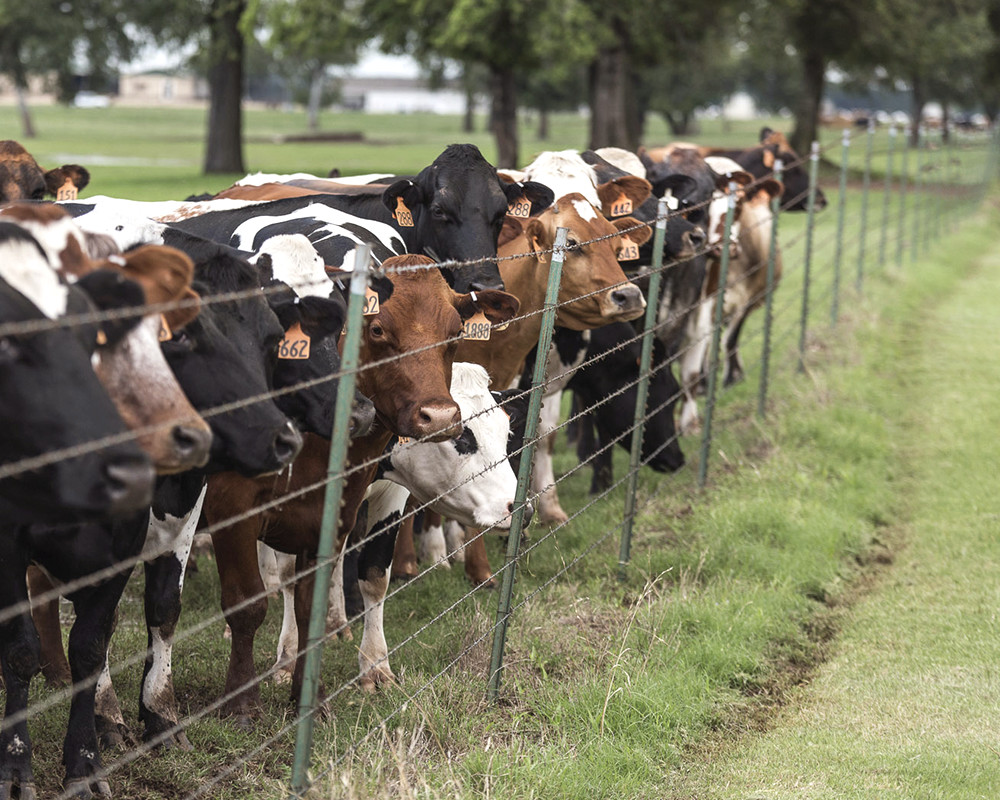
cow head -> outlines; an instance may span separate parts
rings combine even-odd
[[[650,229],[631,217],[622,217],[610,222],[580,194],[572,193],[559,198],[555,205],[538,217],[530,219],[524,229],[524,240],[540,265],[549,266],[558,227],[565,227],[569,230],[560,287],[556,324],[574,330],[585,330],[617,321],[628,321],[640,316],[646,306],[641,291],[628,281],[619,264],[618,255],[626,245],[625,236],[638,246],[650,238]],[[519,239],[507,246],[512,249],[524,247],[525,243]],[[538,280],[546,280],[547,269],[539,271]]]
[[[15,424],[4,425],[0,431],[0,462],[7,464],[64,448],[73,447],[125,432],[122,421],[94,372],[91,362],[99,338],[96,324],[82,324],[71,328],[53,327],[32,333],[0,334],[0,406]],[[155,475],[149,460],[132,441],[105,447],[0,480],[0,494],[8,522],[64,522],[76,519],[129,514],[150,503]],[[58,318],[69,315],[128,307],[144,301],[138,285],[98,270],[88,282],[65,287],[48,264],[43,250],[29,233],[13,223],[0,221],[0,322],[9,323]],[[84,291],[91,286],[102,285],[101,302],[96,305]]]
[[[781,159],[783,166],[782,178],[784,189],[781,202],[783,210],[792,211],[805,211],[808,207],[809,181],[809,170],[805,161],[793,150],[784,135],[765,126],[760,132],[760,146],[744,151],[744,155],[736,159],[757,177],[764,177],[773,173],[776,159]],[[827,199],[821,189],[817,186],[815,198],[815,209],[824,209],[827,204]]]
[[[381,303],[377,314],[365,316],[361,347],[361,362],[374,365],[358,372],[358,389],[373,401],[378,421],[386,428],[399,435],[437,441],[453,438],[461,433],[461,412],[449,391],[452,366],[463,321],[480,312],[493,324],[509,322],[517,312],[518,302],[513,296],[498,290],[486,290],[463,294],[452,291],[437,269],[410,269],[434,264],[431,259],[416,254],[389,258],[381,266],[394,287],[391,296]]]
[[[17,141],[3,139],[0,143],[0,202],[8,202],[18,200],[41,200],[47,195],[58,197],[61,189],[71,188],[72,198],[88,184],[90,175],[87,170],[78,165],[67,165],[45,172],[39,166],[35,160]]]
[[[483,158],[478,148],[470,144],[448,145],[444,152],[412,180],[399,180],[386,188],[382,197],[409,252],[427,254],[436,260],[465,261],[490,258],[496,256],[498,239],[509,205],[523,196],[541,207],[545,205],[546,188],[532,183],[506,183],[498,177],[496,169]],[[458,292],[503,289],[503,284],[495,262],[486,262],[459,268],[442,270],[448,283]]]

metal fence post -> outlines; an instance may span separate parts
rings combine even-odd
[[[934,210],[936,203],[932,173],[937,169],[935,165],[937,160],[931,148],[931,135],[925,134],[925,144],[927,151],[927,180],[925,180],[925,189],[923,235],[923,250],[925,255],[929,249],[934,226]]]
[[[334,548],[337,538],[344,480],[343,473],[349,442],[350,415],[354,396],[363,321],[362,315],[368,278],[370,246],[361,244],[357,251],[350,283],[350,296],[331,440],[327,474],[330,478],[324,489],[324,505],[316,557],[316,568],[304,666],[303,684],[299,701],[297,731],[292,774],[292,793],[301,798],[309,786],[308,774],[318,693],[331,576],[333,568]]]
[[[836,242],[831,307],[831,324],[836,325],[839,315],[839,302],[843,249],[844,226],[846,209],[846,192],[850,137],[850,129],[844,129],[842,136],[842,147],[839,190]]]
[[[922,204],[920,197],[922,188],[923,154],[923,129],[918,124],[916,136],[916,166],[913,187],[913,227],[911,249],[911,262],[917,261],[920,246]]]
[[[639,377],[630,450],[630,470],[626,490],[624,523],[620,542],[619,563],[619,579],[625,581],[626,567],[630,558],[630,545],[634,522],[635,506],[648,394],[653,341],[653,330],[657,320],[659,291],[662,277],[665,236],[669,206],[668,198],[659,198],[654,235],[652,269],[650,275],[647,305],[644,320],[639,366]],[[673,207],[677,208],[677,200],[672,197]]]
[[[780,193],[771,199],[772,224],[766,278],[766,292],[761,364],[761,375],[759,385],[757,415],[761,418],[765,417],[768,386],[772,328],[773,328],[773,302],[778,242],[778,224],[781,205]],[[782,181],[783,163],[782,159],[775,159],[773,170],[775,180]]]
[[[548,352],[551,345],[568,229],[561,227],[557,229],[549,271],[548,282],[531,388],[515,497],[502,580],[499,594],[491,658],[488,697],[491,702],[496,701],[499,695],[504,650],[509,621],[516,566],[522,534],[523,522],[543,395]]]
[[[889,139],[886,170],[884,182],[883,201],[883,209],[878,261],[880,269],[885,267],[887,241],[890,213],[890,205],[894,160],[894,154],[897,131],[895,125],[891,124],[889,128]]]
[[[906,198],[909,163],[909,150],[908,131],[904,128],[901,135],[902,157],[899,191],[899,204],[896,249],[896,265],[898,270],[902,270],[903,262],[903,250],[905,234]]]
[[[698,485],[699,489],[705,488],[707,480],[707,469],[718,377],[720,342],[723,322],[725,294],[728,277],[730,254],[730,241],[735,212],[737,185],[734,181],[730,181],[727,190],[727,210],[725,218],[722,242],[718,287],[716,291],[714,321],[711,347],[709,354],[708,382],[704,428],[700,452]]]
[[[859,237],[859,248],[857,270],[856,289],[860,293],[862,288],[864,275],[864,267],[867,233],[867,215],[871,174],[871,166],[874,132],[875,128],[874,119],[869,119],[867,133],[866,149]]]
[[[802,372],[805,368],[805,354],[808,320],[812,254],[814,229],[815,201],[819,155],[819,143],[815,140],[812,145],[810,159],[810,173],[804,267],[799,347],[798,371]]]

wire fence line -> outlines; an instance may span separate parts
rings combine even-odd
[[[927,164],[909,164],[913,175],[907,174],[903,182],[895,175],[895,182],[901,186],[899,207],[893,210],[887,203],[893,188],[891,149],[867,150],[875,157],[887,157],[888,163],[884,186],[876,187],[870,179],[865,181],[866,192],[884,195],[889,212],[880,215],[881,221],[870,230],[864,230],[864,207],[867,203],[867,196],[862,202],[862,210],[849,215],[841,211],[835,220],[831,219],[832,207],[827,209],[821,221],[814,223],[810,214],[810,225],[799,233],[788,236],[781,243],[784,265],[781,281],[783,286],[796,286],[802,282],[802,272],[810,267],[800,260],[799,251],[812,249],[812,258],[830,255],[830,246],[836,241],[841,241],[853,221],[861,221],[865,244],[870,244],[875,236],[881,236],[886,248],[890,242],[900,249],[925,250],[931,242],[926,230],[932,227],[936,236],[941,233],[940,214],[934,215],[934,190],[947,191],[966,201],[965,205],[955,202],[950,210],[969,207],[983,196],[977,178],[987,182],[992,174],[993,154],[981,141],[973,154],[984,166],[978,175],[969,171],[965,177],[952,171],[946,184],[944,171]],[[632,481],[642,467],[669,446],[677,444],[677,434],[657,444],[653,452],[630,467],[625,474],[570,515],[567,521],[558,523],[523,549],[519,548],[523,524],[512,526],[509,535],[513,556],[492,572],[495,578],[499,577],[511,585],[502,590],[499,604],[508,604],[508,609],[484,632],[408,697],[413,700],[450,672],[469,653],[488,639],[504,631],[524,605],[554,584],[574,566],[593,553],[615,535],[630,534],[632,521],[642,508],[633,509],[631,515],[602,533],[567,564],[516,604],[512,603],[513,582],[512,575],[517,566],[544,543],[555,540],[559,531],[592,511],[597,504],[607,500],[611,494]],[[541,445],[545,437],[564,431],[571,425],[584,421],[587,416],[599,412],[613,400],[634,389],[642,394],[652,377],[692,351],[699,342],[686,340],[673,352],[670,360],[652,364],[651,356],[645,349],[640,359],[638,377],[620,385],[592,406],[579,410],[560,422],[553,431],[546,431],[515,448],[514,453],[522,453],[529,465],[518,477],[520,490],[524,499],[514,511],[522,513],[529,503],[536,503],[544,492],[569,478],[586,466],[592,465],[623,439],[632,438],[633,448],[643,441],[645,422],[682,398],[682,390],[652,406],[644,406],[638,410],[636,423],[631,425],[617,438],[595,449],[567,472],[556,479],[555,484],[532,491],[527,488],[532,450],[536,444]],[[331,691],[305,704],[305,709],[275,734],[220,768],[211,779],[187,797],[201,797],[209,794],[243,765],[258,757],[280,739],[290,739],[292,731],[296,731],[300,741],[296,755],[296,763],[308,767],[310,762],[310,746],[300,744],[303,719],[314,720],[321,708],[357,685],[361,676],[356,675]],[[333,482],[341,482],[362,470],[374,467],[382,456],[356,464],[345,464],[334,469],[322,480],[288,494],[281,494],[268,502],[250,509],[242,509],[207,528],[208,533],[217,532],[288,502],[290,498],[302,496],[321,490]],[[181,719],[175,727],[107,762],[98,777],[111,777],[126,766],[136,761],[160,744],[221,708],[232,697],[248,687],[243,686]],[[803,306],[801,319],[793,318],[800,301],[787,289],[782,289],[782,294],[791,295],[773,312],[781,325],[776,331],[777,338],[770,344],[776,355],[789,344],[796,332],[806,332],[810,323],[807,307]],[[400,705],[387,717],[382,719],[326,769],[316,774],[293,768],[292,793],[300,796],[326,773],[334,769],[400,711]],[[667,325],[663,314],[651,313],[634,336],[615,345],[610,351],[588,357],[583,362],[584,366],[597,364],[602,359],[618,355],[628,347],[654,336]],[[482,593],[482,587],[476,586],[469,590],[388,650],[385,661],[408,644],[419,640],[427,630]],[[557,300],[559,286],[557,281],[554,286],[550,285],[550,301],[541,309],[516,317],[515,322],[539,316],[543,319],[543,333],[550,335],[557,309],[608,290],[598,290],[564,301]],[[266,591],[256,596],[245,598],[237,605],[177,631],[174,641],[181,641],[217,627],[226,616],[267,597]],[[32,604],[37,604],[101,580],[106,580],[115,573],[131,570],[140,559],[136,558],[31,599]],[[268,395],[245,399],[210,410],[202,415],[222,414],[244,404],[264,402],[282,393],[289,393],[343,377],[348,372],[342,369],[334,376],[328,376],[281,389]],[[89,676],[70,687],[53,693],[30,707],[25,716],[34,716],[65,700],[78,690],[97,681],[97,676]],[[661,278],[677,267],[677,263],[663,260],[663,241],[660,233],[653,264],[641,276]],[[384,602],[402,602],[396,597],[428,580],[434,569],[433,565],[422,569],[414,579],[392,589],[384,598]],[[314,577],[324,564],[328,566],[343,555],[343,551],[319,556],[315,563],[295,573],[290,583]],[[543,371],[540,379],[534,380],[531,387],[520,392],[522,398],[534,399],[539,404],[557,376],[545,376]],[[323,644],[363,617],[363,613],[351,618],[337,630],[327,631],[318,639],[309,643],[300,658],[311,652],[322,652]],[[685,315],[695,313],[702,304],[717,306],[727,290],[736,287],[720,285],[714,294],[705,294],[693,305],[680,310]],[[151,656],[151,649],[132,653],[112,665],[112,674],[116,675]],[[813,285],[814,303],[835,301],[839,288],[832,279],[821,287]],[[637,225],[663,229],[670,218],[690,213],[691,207],[666,212],[662,206],[654,221]],[[384,525],[347,544],[345,551],[358,550],[377,537],[391,531],[391,525]],[[38,468],[41,464],[33,462],[18,462],[0,467],[0,478],[16,475],[21,471]],[[885,259],[877,257],[873,249],[862,248],[858,270],[880,259],[885,268]],[[22,605],[0,609],[0,624],[30,609]],[[474,480],[503,462],[494,462],[446,490],[452,491]],[[405,512],[400,519],[411,519],[430,508],[440,496]],[[777,287],[773,283],[764,290],[755,292],[750,301],[755,304],[774,295]],[[489,677],[498,682],[503,674],[502,646],[500,659],[491,663]],[[754,280],[766,264],[755,264],[737,280]],[[355,375],[365,369],[375,369],[395,359],[385,359],[378,362],[358,365],[350,374]],[[760,357],[746,363],[747,373],[759,372],[765,353],[761,352]],[[43,456],[54,460],[42,462],[50,464],[79,453],[74,450]],[[792,199],[793,204],[815,194],[817,180],[813,177],[809,190]],[[258,684],[274,675],[279,667],[275,666],[258,675],[253,683]],[[929,180],[917,181],[921,168],[927,175],[935,171],[940,180],[932,184]],[[706,406],[705,431],[709,430],[715,404],[709,402]],[[821,153],[834,152],[840,145],[840,139],[816,149]],[[772,204],[775,226],[785,217],[776,201]],[[7,330],[0,324],[0,335],[20,335],[35,331]],[[708,442],[704,439],[700,462],[704,467],[708,461]],[[470,539],[447,554],[448,559],[454,557],[475,539]],[[483,262],[441,262],[452,269]],[[558,256],[570,247],[552,247],[544,255]],[[201,298],[203,303],[220,302],[233,297],[227,296]],[[403,268],[407,270],[437,269],[437,263]],[[752,335],[744,338],[743,345],[756,342],[761,333],[755,330]],[[710,364],[718,364],[720,354],[716,343],[710,360]],[[707,244],[695,257],[710,255],[712,242]],[[729,242],[731,233],[728,224],[721,238],[722,243]],[[487,409],[464,419],[463,426],[481,414],[489,413]],[[96,450],[112,442],[103,440],[91,444]],[[148,307],[143,313],[162,313],[163,308]],[[403,449],[416,446],[420,440],[399,446]],[[929,139],[926,135],[922,137],[922,147],[926,150]],[[720,323],[716,321],[713,332],[717,340]],[[973,145],[969,141],[959,144],[968,151]],[[866,158],[866,177],[870,170],[870,158]],[[445,346],[446,342],[441,342],[423,349]],[[594,242],[580,242],[573,247],[582,247]],[[658,298],[654,297],[648,301],[658,307]],[[4,725],[14,724],[17,718],[11,717]],[[486,529],[475,534],[475,538],[486,535]],[[796,166],[805,165],[809,159],[803,158]],[[544,353],[539,352],[536,359],[544,361]],[[371,276],[385,274],[372,269]],[[356,315],[354,325],[360,324],[360,315]],[[762,396],[766,396],[766,385],[762,384]],[[316,591],[328,592],[328,586]],[[951,218],[958,219],[958,213],[953,213]],[[68,320],[60,320],[63,327]],[[909,201],[903,190],[909,192]]]

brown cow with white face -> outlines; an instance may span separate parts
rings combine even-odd
[[[86,187],[90,178],[89,172],[80,165],[67,165],[44,172],[32,156],[15,140],[1,140],[0,145],[0,203],[22,200],[42,200],[47,195],[63,200],[76,199],[78,191]]]
[[[481,310],[492,323],[508,322],[518,311],[517,298],[495,289],[466,295],[453,292],[436,268],[405,271],[409,267],[433,264],[428,258],[414,254],[388,258],[382,265],[393,286],[391,296],[381,301],[378,314],[365,317],[360,355],[363,366],[358,375],[358,389],[373,401],[377,419],[370,434],[352,440],[348,455],[348,465],[361,466],[345,478],[343,507],[338,526],[338,548],[342,549],[354,525],[368,485],[376,474],[377,462],[393,434],[440,442],[457,436],[462,430],[460,409],[450,394],[451,370],[463,321]],[[329,441],[307,434],[304,447],[289,474],[263,480],[247,479],[231,473],[211,477],[202,517],[212,527],[226,520],[236,511],[290,494],[277,508],[217,530],[213,536],[222,589],[222,605],[232,631],[232,650],[224,693],[236,692],[222,710],[245,718],[256,714],[260,701],[252,655],[254,636],[266,613],[267,603],[257,561],[256,541],[260,539],[278,551],[296,555],[296,569],[299,573],[314,561],[323,507],[323,492],[316,488],[298,497],[292,494],[303,487],[320,486],[327,474]],[[380,535],[361,546],[358,572],[367,603],[379,606],[387,588],[395,535]],[[366,630],[359,656],[362,688],[371,689],[394,678],[386,658],[380,614],[366,615]],[[296,587],[296,616],[299,632],[299,652],[305,652],[312,578],[305,578]],[[298,660],[292,682],[292,698],[299,698],[303,663]]]

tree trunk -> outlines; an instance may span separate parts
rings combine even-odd
[[[950,143],[950,119],[949,106],[947,102],[942,102],[942,118],[941,122],[942,128],[942,141],[946,144]]]
[[[491,66],[490,71],[491,105],[490,121],[491,131],[496,140],[497,150],[497,168],[516,168],[518,163],[517,103],[514,73],[510,68]]]
[[[33,122],[32,116],[28,105],[24,88],[18,82],[16,89],[17,100],[22,124],[22,137],[28,139],[36,137],[36,131]]]
[[[690,112],[684,111],[673,111],[671,112],[665,112],[663,116],[666,120],[673,136],[677,137],[686,136],[691,133],[691,116]]]
[[[539,140],[544,141],[548,140],[550,136],[550,114],[548,106],[544,105],[538,109],[539,113],[539,117],[537,133]]]
[[[209,17],[211,62],[208,73],[210,100],[204,173],[245,173],[242,134],[242,107],[244,40],[239,25],[247,0],[213,0]]]
[[[790,138],[791,147],[801,156],[809,153],[812,142],[817,139],[819,114],[823,95],[826,58],[822,53],[815,50],[809,50],[803,53],[803,90],[796,105],[795,127]]]
[[[464,112],[462,129],[464,133],[471,133],[475,132],[475,107],[476,95],[470,79],[467,74],[464,77],[464,92],[465,96],[464,101]]]
[[[629,122],[629,83],[628,52],[620,41],[615,47],[601,49],[589,70],[590,130],[589,148],[594,149],[607,146],[616,146],[631,150],[637,149],[638,145],[636,134]]]
[[[910,143],[911,147],[915,147],[919,146],[920,138],[920,127],[922,119],[924,107],[926,103],[923,81],[919,77],[911,80],[912,92]]]
[[[319,130],[319,116],[323,90],[325,83],[325,69],[324,65],[319,65],[312,70],[310,77],[310,85],[308,98],[307,117],[307,126],[309,131],[315,132]]]

